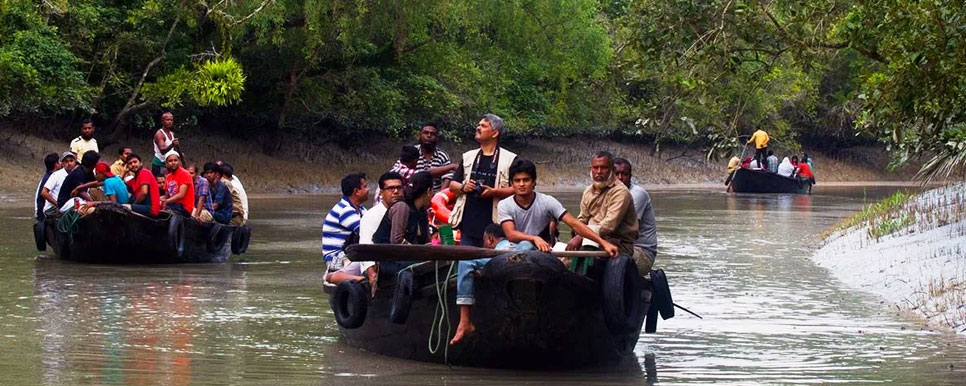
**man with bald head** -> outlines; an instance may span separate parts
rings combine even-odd
[[[180,144],[178,138],[176,138],[172,130],[174,120],[172,112],[164,112],[161,117],[161,128],[155,132],[153,141],[154,149],[154,157],[152,160],[151,170],[155,177],[163,177],[165,168],[165,155],[173,150],[180,153]]]

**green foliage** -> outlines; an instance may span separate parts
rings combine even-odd
[[[89,88],[78,68],[81,61],[71,53],[69,46],[59,39],[57,29],[43,23],[39,13],[25,1],[11,1],[0,6],[0,116],[28,113],[34,114],[55,113],[77,109],[86,111],[91,108],[88,94]]]
[[[0,0],[0,116],[20,117],[86,111],[110,123],[115,135],[129,128],[151,124],[156,107],[176,108],[185,121],[201,120],[279,140],[286,134],[351,141],[374,135],[408,137],[419,121],[440,120],[448,137],[468,136],[483,112],[503,115],[513,136],[618,135],[661,145],[673,143],[705,148],[710,158],[741,148],[743,136],[760,126],[771,134],[773,146],[791,153],[803,145],[830,147],[877,139],[890,143],[898,164],[914,157],[927,157],[923,178],[950,176],[966,164],[966,52],[965,3],[947,0],[822,0],[805,2],[758,0],[469,1],[437,0],[274,0],[195,2],[175,0],[100,0],[58,1]]]
[[[825,234],[823,238],[828,238],[831,233],[846,231],[859,226],[867,226],[869,236],[876,239],[901,229],[911,224],[915,219],[915,214],[910,211],[902,211],[905,204],[916,196],[900,190],[880,201],[867,205],[858,213],[842,221]]]

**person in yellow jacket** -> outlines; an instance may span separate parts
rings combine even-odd
[[[767,169],[767,148],[769,140],[770,139],[767,133],[759,127],[758,127],[747,143],[748,144],[755,143],[755,158],[762,169]]]

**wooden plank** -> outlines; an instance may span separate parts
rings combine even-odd
[[[511,251],[506,251],[464,246],[403,245],[377,244],[356,244],[349,247],[346,251],[349,260],[357,261],[449,261],[470,260],[482,258],[492,258]],[[555,251],[550,253],[557,257],[572,257],[605,258],[609,256],[603,251]]]

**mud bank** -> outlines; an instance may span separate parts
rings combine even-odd
[[[960,334],[966,334],[966,182],[930,190],[907,198],[881,213],[873,214],[868,209],[862,213],[867,217],[834,232],[826,239],[826,243],[812,257],[819,266],[827,267],[833,276],[852,287],[878,295],[892,306],[902,311],[920,316],[931,326],[951,329]]]
[[[284,146],[282,151],[272,155],[261,152],[261,143],[196,131],[179,133],[188,163],[200,163],[221,158],[231,163],[250,193],[284,194],[303,193],[336,193],[340,178],[348,172],[361,171],[376,177],[389,169],[398,156],[402,141],[378,138],[347,148],[329,143],[316,143],[312,137]],[[702,151],[671,148],[656,156],[651,154],[651,145],[593,138],[552,138],[508,142],[503,146],[537,163],[540,189],[549,190],[567,190],[580,188],[589,184],[588,163],[591,155],[600,150],[607,150],[632,162],[635,177],[644,185],[720,185],[724,177],[726,160],[707,161]],[[42,159],[45,153],[66,151],[70,138],[52,140],[0,128],[0,199],[18,199],[30,197],[43,170]],[[829,182],[868,181],[909,181],[912,168],[891,172],[884,169],[888,159],[880,148],[853,148],[830,155],[811,150],[819,185]],[[475,147],[471,140],[458,142],[448,141],[441,143],[441,148],[456,161],[462,152]],[[150,138],[129,138],[120,142],[134,148],[135,152],[149,159],[152,154]],[[102,147],[101,152],[110,162],[115,159],[120,143]]]

